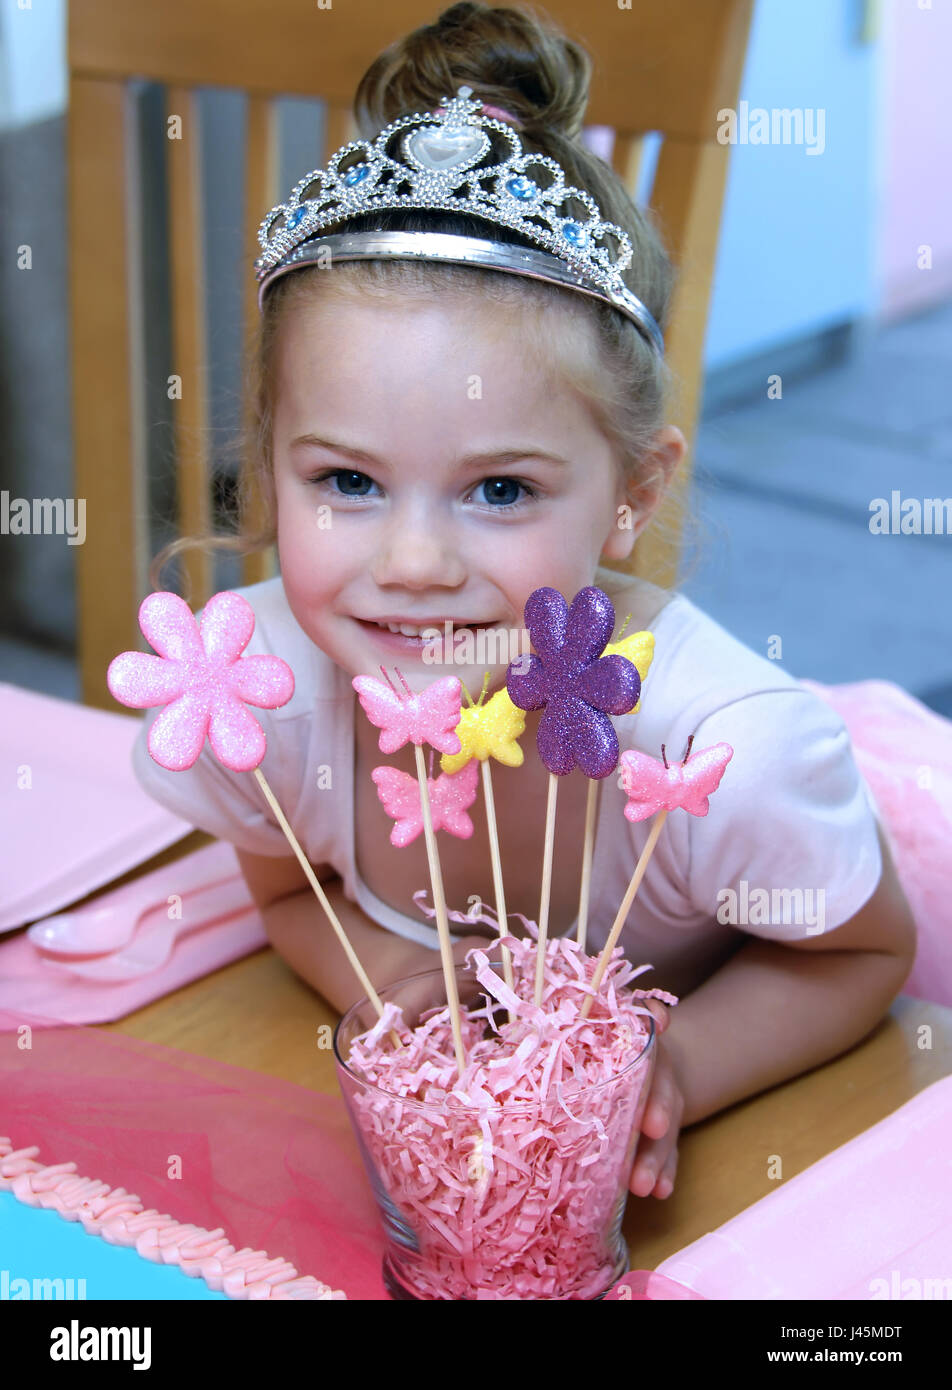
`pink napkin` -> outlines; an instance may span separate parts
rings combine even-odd
[[[0,860],[0,931],[10,930],[61,909],[121,875],[188,834],[193,827],[154,802],[138,785],[131,766],[131,751],[141,723],[138,718],[101,711],[0,683],[0,764],[6,770],[0,788],[0,836],[4,848]]]
[[[99,1023],[121,1018],[188,983],[267,945],[263,921],[249,892],[246,905],[219,921],[198,928],[176,940],[168,963],[136,979],[112,983],[97,982],[61,974],[34,945],[25,932],[0,945],[0,1034],[4,1032],[3,1009],[20,1010],[72,1024]],[[144,892],[153,904],[165,904],[170,894],[182,892],[184,885],[214,884],[241,872],[233,846],[217,842],[96,898],[89,908],[77,908],[77,915],[112,904],[122,917],[125,906],[130,929],[142,905]]]
[[[943,1296],[927,1292],[952,1275],[952,1075],[932,1084],[882,1121],[805,1170],[719,1228],[661,1263],[657,1271],[710,1299],[754,1300],[789,1299],[861,1300]]]

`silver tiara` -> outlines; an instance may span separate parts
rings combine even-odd
[[[294,186],[287,202],[271,209],[260,225],[258,237],[263,252],[255,264],[260,309],[268,286],[280,276],[305,264],[394,257],[473,264],[548,281],[609,302],[635,323],[660,355],[664,352],[663,336],[651,312],[626,286],[621,276],[632,260],[631,240],[619,226],[602,220],[597,204],[587,192],[566,184],[563,169],[549,156],[523,152],[520,138],[509,122],[478,114],[483,104],[463,85],[452,100],[445,98],[439,112],[405,115],[381,130],[373,141],[356,140],[339,148],[324,168],[311,171]],[[377,231],[346,233],[346,222],[371,211],[395,208],[434,209],[470,215],[517,231],[540,247],[538,251],[488,239],[435,232]],[[494,161],[490,131],[496,132],[510,149],[507,158]],[[329,226],[342,229],[336,236],[319,235]]]

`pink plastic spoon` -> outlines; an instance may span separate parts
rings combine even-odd
[[[189,896],[210,886],[222,884],[240,876],[240,868],[233,846],[223,842],[217,842],[107,892],[88,904],[34,923],[27,931],[28,938],[39,951],[62,956],[89,956],[106,954],[120,949],[133,938],[141,920],[154,909],[167,906],[170,898],[176,895],[182,899],[184,917]]]
[[[169,960],[177,939],[186,934],[256,908],[243,878],[239,877],[221,884],[216,884],[182,898],[182,918],[170,919],[160,906],[121,951],[86,961],[60,961],[48,959],[44,963],[50,969],[91,981],[116,982],[131,980],[161,967]]]

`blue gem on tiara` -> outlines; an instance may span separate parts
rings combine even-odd
[[[292,230],[302,221],[308,210],[306,206],[299,206],[288,214],[285,225],[288,230]]]
[[[539,186],[522,174],[505,181],[505,188],[513,197],[521,201],[528,202],[535,198],[539,192]]]
[[[343,182],[349,187],[354,187],[364,181],[370,174],[370,166],[364,162],[355,166],[344,175]]]
[[[577,222],[571,221],[565,223],[562,228],[562,235],[574,246],[581,249],[586,246],[588,239],[588,233]]]

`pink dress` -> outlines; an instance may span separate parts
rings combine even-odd
[[[876,680],[830,686],[803,679],[801,683],[832,705],[846,723],[857,763],[879,807],[899,877],[911,907],[919,934],[917,956],[902,993],[952,1006],[952,722],[934,712],[894,683]]]

